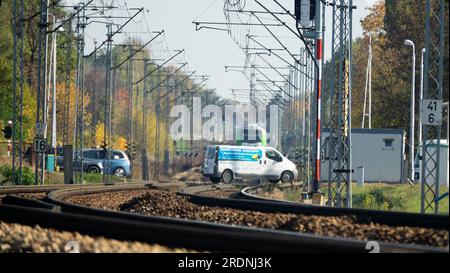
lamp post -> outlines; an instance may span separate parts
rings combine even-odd
[[[418,140],[419,144],[422,143],[422,106],[424,87],[424,58],[426,51],[426,50],[424,47],[421,52],[421,63],[420,82],[420,92],[419,111],[419,133]]]
[[[410,177],[411,181],[414,181],[414,136],[415,106],[415,62],[416,58],[415,51],[415,43],[410,40],[405,40],[404,44],[407,46],[411,46],[412,48],[412,68],[411,73],[412,71],[411,78],[411,95],[410,116]]]

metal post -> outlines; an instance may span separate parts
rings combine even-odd
[[[419,123],[418,142],[419,144],[422,143],[422,107],[424,88],[424,61],[426,50],[424,47],[421,52],[421,58],[420,77],[420,88],[419,107]]]
[[[405,45],[413,47],[412,48],[412,63],[411,78],[411,82],[410,115],[410,180],[414,182],[414,147],[415,125],[415,72],[416,68],[415,64],[416,60],[415,49],[415,44],[410,40],[405,40]]]
[[[52,125],[52,149],[53,147],[56,155],[57,137],[57,120],[56,97],[56,80],[57,58],[57,29],[55,32],[55,29],[52,36],[53,52],[53,58],[52,65],[53,63],[52,72]],[[55,24],[56,22],[56,18],[54,22]],[[55,158],[55,164],[56,162],[56,156]]]
[[[372,129],[372,69],[373,53],[372,42],[372,38],[370,35],[369,57],[369,61],[370,59],[369,66],[369,79],[368,84],[369,102],[369,118],[368,116],[369,124],[369,129]]]
[[[371,129],[372,127],[372,61],[373,57],[372,48],[372,36],[373,35],[369,34],[369,50],[367,67],[366,74],[366,80],[365,89],[364,102],[363,111],[362,124],[362,128],[365,128],[365,121],[366,115],[368,118],[368,124],[369,122],[368,128]],[[367,98],[368,95],[368,110],[368,114],[366,114]]]

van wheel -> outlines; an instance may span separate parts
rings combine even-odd
[[[230,170],[225,170],[222,174],[222,181],[227,184],[232,182],[233,180],[233,172]]]
[[[209,178],[212,183],[219,183],[221,180],[221,178],[209,177],[211,178]]]
[[[292,182],[293,178],[293,174],[291,173],[292,172],[286,171],[282,173],[281,178],[281,182],[283,183],[287,183]]]

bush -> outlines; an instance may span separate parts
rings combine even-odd
[[[406,209],[405,204],[405,200],[399,197],[387,196],[385,191],[382,189],[371,189],[370,191],[357,194],[353,197],[353,203],[354,207],[365,208],[363,209],[386,210],[390,210],[405,211]]]
[[[2,175],[6,180],[1,182],[4,182],[9,181],[14,184],[25,185],[33,185],[34,183],[34,173],[32,169],[28,167],[23,167],[22,172],[22,181],[17,181],[18,174],[18,170],[16,170],[16,174],[13,179],[13,171],[11,166],[1,166],[0,168],[0,172]]]

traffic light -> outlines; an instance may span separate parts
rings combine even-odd
[[[136,146],[136,142],[134,140],[131,144],[129,143],[126,144],[126,153],[133,158],[136,156],[137,152]]]
[[[2,130],[4,134],[4,138],[8,140],[11,139],[12,135],[12,126],[13,125],[9,124]]]
[[[102,140],[101,145],[100,147],[104,150],[107,150],[107,146],[104,140],[103,142]]]

